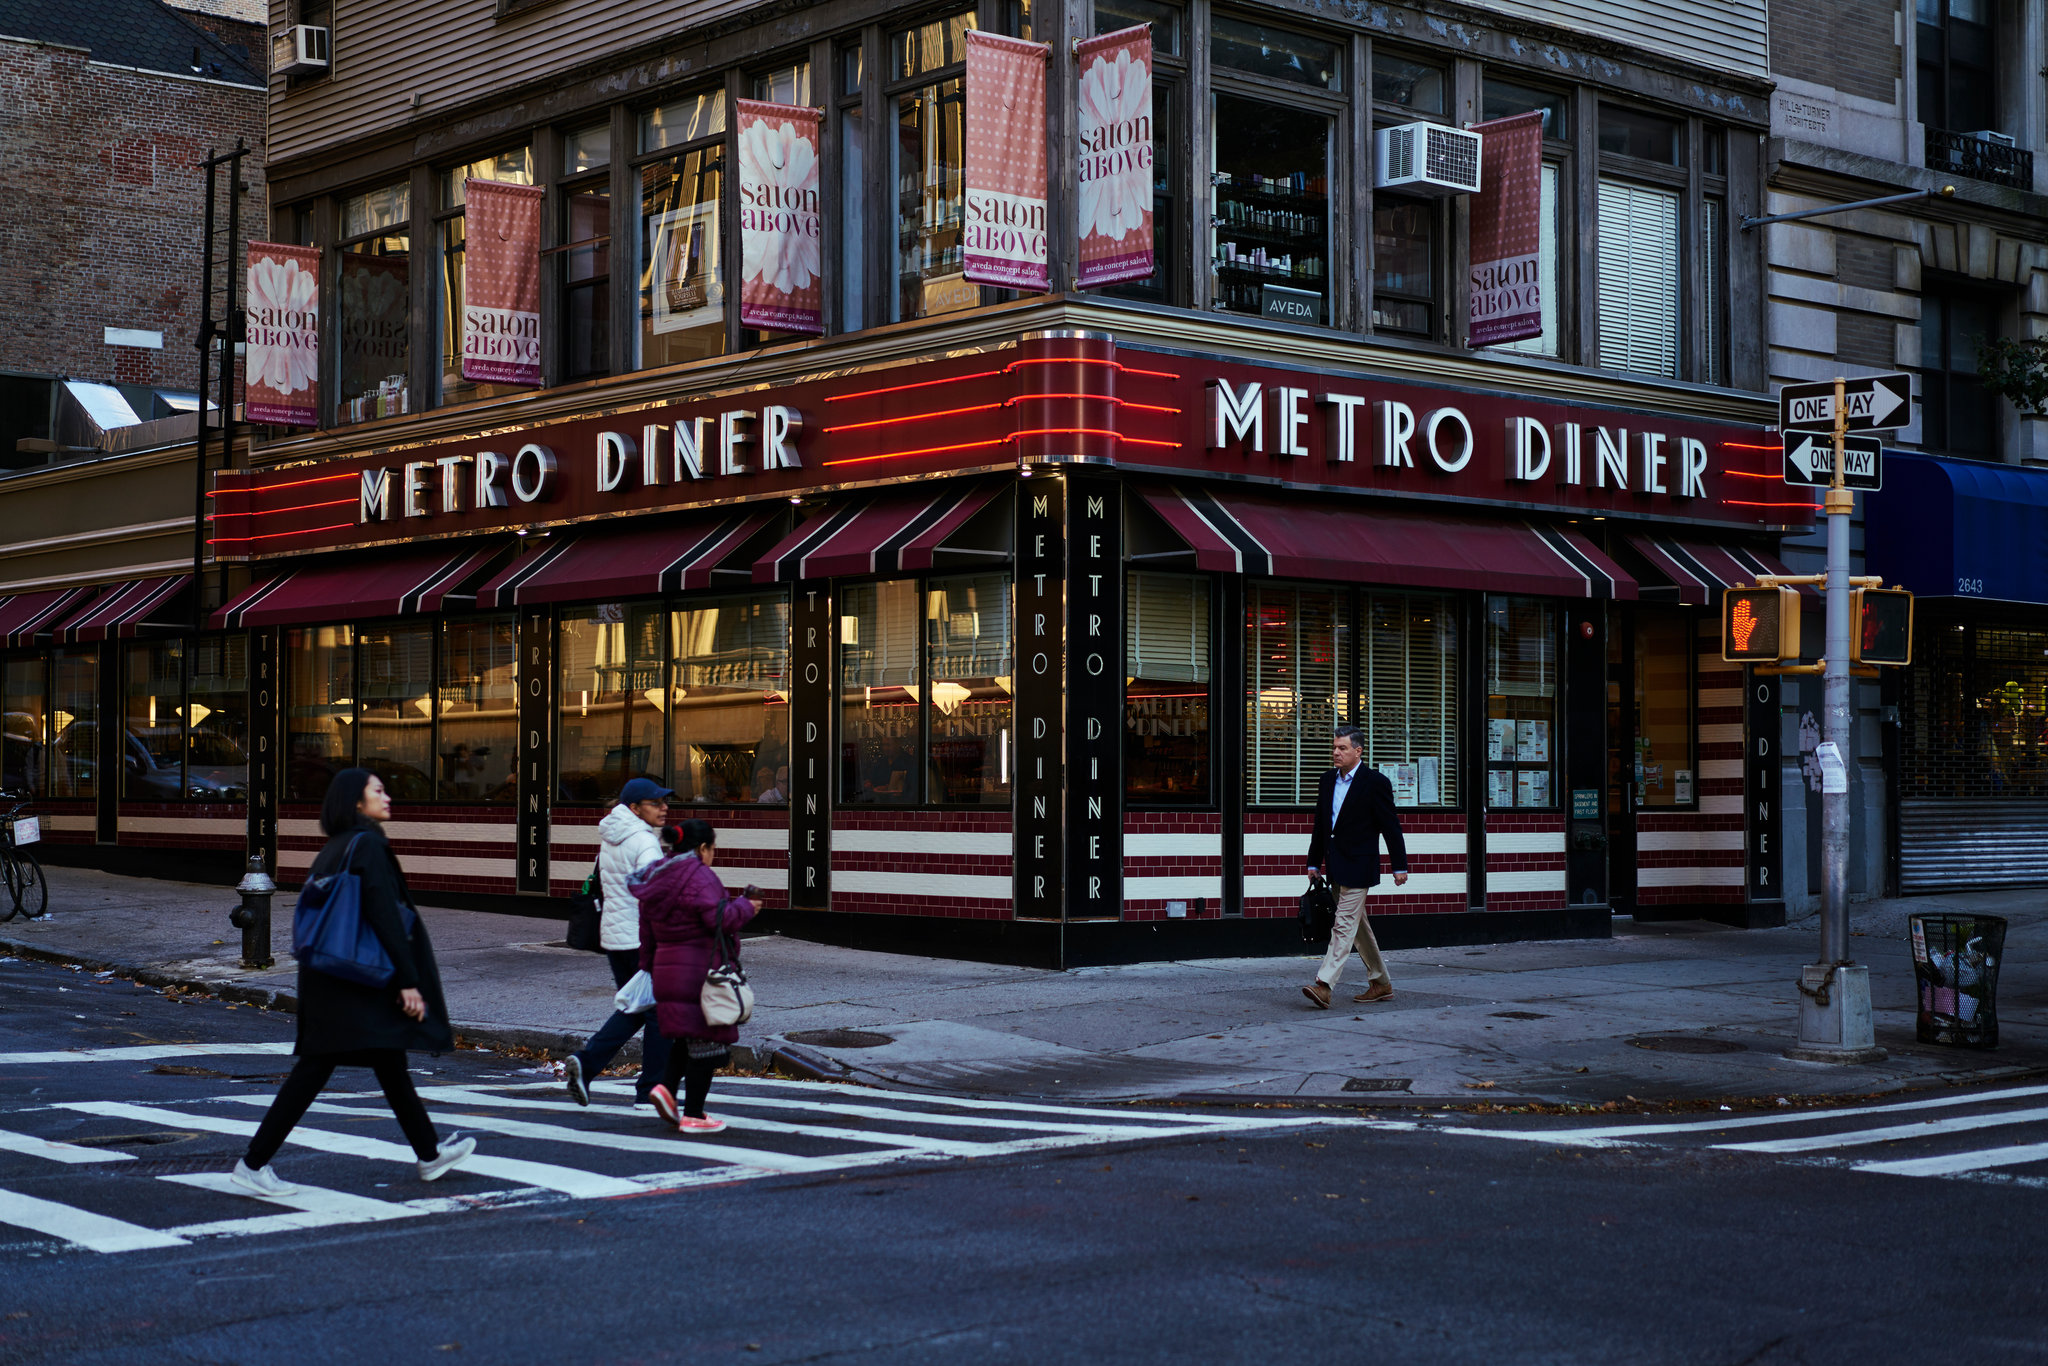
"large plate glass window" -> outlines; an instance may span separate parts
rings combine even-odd
[[[1352,721],[1366,733],[1364,760],[1390,778],[1397,806],[1447,807],[1458,805],[1458,640],[1455,600],[1445,594],[1365,593],[1360,598],[1358,705]]]
[[[179,639],[133,644],[126,649],[125,722],[121,795],[128,800],[163,801],[178,799],[186,795],[184,778],[185,642]]]
[[[466,181],[471,178],[525,185],[533,184],[531,149],[521,147],[443,171],[439,178],[440,201],[437,216],[438,280],[435,327],[439,350],[437,402],[445,404],[525,390],[526,386],[481,383],[465,379],[461,373],[464,324],[466,217]]]
[[[41,795],[46,791],[47,765],[47,673],[45,660],[39,657],[11,658],[0,664],[0,783],[8,791]]]
[[[1306,806],[1314,803],[1320,775],[1330,767],[1331,740],[1352,686],[1348,591],[1342,589],[1254,583],[1246,588],[1245,681],[1247,796],[1252,805]]]
[[[209,800],[246,800],[250,741],[248,635],[202,636],[191,649],[186,711],[186,782],[189,796]]]
[[[637,271],[639,279],[639,367],[671,365],[723,354],[726,350],[726,233],[722,194],[727,116],[723,89],[714,89],[642,112],[639,119],[639,151],[651,157],[637,166],[641,197]]]
[[[356,674],[358,706],[358,764],[380,777],[393,798],[414,802],[433,798],[433,627],[425,622],[365,627],[359,629]]]
[[[655,603],[603,604],[563,613],[557,644],[558,690],[557,749],[558,796],[565,802],[612,803],[627,780],[640,776],[663,776],[663,614]]]
[[[1485,604],[1485,660],[1487,691],[1486,742],[1489,808],[1550,808],[1556,806],[1555,775],[1560,739],[1557,730],[1557,649],[1555,608],[1546,600],[1489,595]]]
[[[1211,719],[1213,679],[1210,582],[1203,577],[1133,571],[1126,580],[1126,676],[1125,763],[1126,799],[1133,804],[1206,805],[1211,801]]]
[[[52,662],[52,709],[50,719],[53,756],[50,793],[53,797],[88,798],[99,794],[98,714],[98,653],[96,649],[55,650]]]
[[[559,257],[562,300],[560,315],[561,341],[561,379],[568,381],[611,373],[611,206],[609,176],[605,172],[610,162],[610,124],[600,124],[568,133],[564,138],[563,170],[570,178],[562,184],[559,200],[562,217],[560,245],[550,250]]]
[[[352,627],[346,625],[290,629],[286,633],[285,795],[291,801],[318,802],[323,798],[334,775],[355,763],[355,683]]]
[[[865,804],[912,804],[921,800],[923,736],[919,703],[924,691],[920,643],[921,614],[916,580],[896,580],[852,585],[842,589],[839,640],[841,693],[840,710],[841,802]]]
[[[1008,804],[1014,751],[1010,633],[1010,578],[1004,573],[930,579],[926,586],[926,638],[930,684],[928,727],[931,783],[930,802],[949,804]]]
[[[514,618],[507,614],[448,620],[441,627],[438,721],[435,744],[437,797],[446,802],[508,802],[513,800],[517,758],[518,727],[515,676],[517,653]]]
[[[674,748],[672,771],[678,802],[779,804],[788,801],[789,651],[789,608],[787,594],[779,591],[700,600],[671,614],[671,690],[669,698]]]
[[[342,199],[339,215],[337,329],[338,342],[336,422],[348,424],[408,413],[412,408],[410,389],[410,184],[402,182]]]
[[[960,13],[894,33],[889,41],[889,71],[895,133],[891,146],[891,180],[896,192],[896,282],[892,314],[897,320],[931,316],[977,306],[980,288],[964,278],[965,33],[977,26],[973,13]]]

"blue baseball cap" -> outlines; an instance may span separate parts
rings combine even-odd
[[[628,781],[621,790],[619,802],[628,806],[645,801],[670,798],[674,796],[674,792],[649,778],[639,777]]]

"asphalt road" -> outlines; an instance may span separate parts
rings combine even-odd
[[[740,1122],[727,1134],[685,1145],[611,1087],[585,1112],[519,1061],[481,1052],[414,1060],[442,1128],[474,1133],[499,1167],[420,1184],[381,1101],[338,1090],[277,1167],[314,1191],[294,1208],[216,1189],[287,1063],[290,1018],[156,993],[60,967],[0,962],[0,1361],[45,1362],[1234,1362],[1883,1363],[2048,1361],[2048,1086],[1921,1094],[1860,1110],[1727,1116],[1570,1118],[1391,1111],[1315,1124],[1298,1112],[1030,1106],[797,1083],[721,1080],[711,1108]]]

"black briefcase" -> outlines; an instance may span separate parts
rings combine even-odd
[[[1311,877],[1309,888],[1299,898],[1299,918],[1305,942],[1326,942],[1334,927],[1337,902],[1335,894],[1328,882],[1320,876]]]
[[[601,941],[601,898],[598,894],[601,880],[594,864],[593,869],[576,895],[570,899],[564,938],[566,946],[574,951],[603,952]]]

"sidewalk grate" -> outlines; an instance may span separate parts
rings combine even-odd
[[[831,1028],[790,1032],[784,1036],[790,1042],[818,1047],[855,1049],[886,1046],[895,1042],[893,1036],[875,1032],[850,1029]]]
[[[1362,1078],[1354,1077],[1346,1080],[1340,1089],[1345,1092],[1408,1092],[1412,1085],[1413,1078]]]
[[[1687,1054],[1723,1054],[1747,1051],[1747,1045],[1733,1040],[1681,1035],[1641,1036],[1626,1040],[1631,1046],[1652,1051]]]

